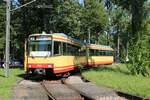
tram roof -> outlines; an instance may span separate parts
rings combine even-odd
[[[102,45],[93,44],[89,44],[86,46],[92,49],[105,50],[113,50],[110,46]]]
[[[73,38],[63,33],[54,33],[53,36],[60,36],[64,38],[69,39],[75,42],[77,42],[81,44],[83,44],[80,40]]]
[[[54,41],[56,38],[57,42],[59,39],[59,41],[72,42],[72,44],[79,44],[77,45],[81,44],[79,45],[84,45],[84,43],[77,39],[75,39],[63,33],[55,33],[51,34],[33,34],[28,37],[35,36],[50,36],[54,37]],[[91,44],[87,44],[87,48],[88,47],[91,49],[105,50],[114,50],[109,46],[103,45]]]
[[[82,45],[84,44],[80,41],[81,40],[75,39],[63,33],[55,33],[51,34],[35,34],[29,35],[29,37],[34,36],[51,36],[57,38],[58,41],[60,39],[61,42],[61,39],[64,39],[73,41]]]

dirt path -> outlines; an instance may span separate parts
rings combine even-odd
[[[0,95],[0,100],[3,100],[1,96]]]
[[[40,83],[36,82],[33,82],[28,80],[24,80],[22,81],[14,87],[12,91],[12,95],[10,99],[11,100],[49,100],[49,99],[45,92],[41,86]]]

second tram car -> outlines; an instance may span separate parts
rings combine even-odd
[[[87,45],[87,47],[89,50],[88,65],[90,66],[103,65],[108,64],[112,64],[113,62],[113,58],[114,60],[113,55],[113,49],[109,46],[102,45],[90,44],[91,45]]]

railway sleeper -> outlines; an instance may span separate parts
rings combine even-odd
[[[43,82],[42,85],[46,91],[47,93],[50,97],[51,98],[53,99],[51,100],[83,100],[83,99],[79,93],[78,93],[74,90],[69,88],[65,85],[61,83],[54,83],[56,84],[48,82]]]

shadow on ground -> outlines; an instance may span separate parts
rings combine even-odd
[[[128,100],[150,100],[144,97],[133,95],[121,92],[118,91],[117,94],[122,97],[124,97]]]
[[[55,75],[55,74],[46,75],[38,74],[34,73],[36,74],[29,73],[31,74],[25,74],[27,73],[21,74],[20,74],[17,76],[23,78],[21,79],[29,80],[37,82],[45,80],[58,80],[66,78],[73,75],[74,77],[74,75],[77,76],[81,76],[81,73],[77,70],[78,71],[74,71],[70,72],[69,76],[64,77],[64,75],[63,77],[64,73]]]
[[[45,79],[45,76],[44,75],[34,74],[27,74],[23,73],[25,74],[19,74],[18,77],[22,77],[21,78],[26,80],[37,81],[35,82],[41,81]]]
[[[38,74],[21,74],[17,76],[20,77],[26,80],[30,80],[34,82],[40,82],[44,80],[58,80],[62,78],[63,77],[57,76],[49,76]]]

